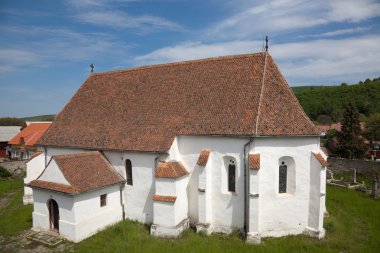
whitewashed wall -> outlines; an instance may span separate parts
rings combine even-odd
[[[24,179],[24,184],[26,184],[30,182],[35,179],[41,174],[45,167],[45,165],[44,160],[45,162],[44,154],[40,154],[32,159],[26,163],[26,176]],[[24,205],[33,203],[33,192],[32,188],[24,186],[24,192],[23,201]]]
[[[176,156],[182,158],[180,160],[191,173],[189,176],[188,193],[189,201],[189,215],[191,222],[195,223],[199,222],[198,203],[199,169],[194,169],[200,167],[196,165],[197,160],[202,149],[211,149],[211,154],[208,161],[212,166],[206,168],[210,174],[210,188],[206,187],[212,192],[211,201],[211,213],[210,215],[214,232],[231,232],[231,228],[243,228],[244,224],[244,189],[243,146],[249,140],[245,138],[213,137],[197,136],[177,136],[176,141],[177,141],[178,149]],[[228,192],[228,184],[227,169],[224,160],[225,157],[232,157],[236,159],[236,192],[232,193]]]
[[[119,195],[120,197],[120,185],[115,185],[109,187],[89,192],[74,196],[48,191],[37,189],[34,190],[33,228],[37,229],[48,230],[50,229],[49,218],[49,212],[47,203],[49,199],[54,199],[58,204],[60,220],[59,221],[59,231],[60,235],[75,242],[80,241],[92,235],[110,225],[122,220],[122,210]],[[100,206],[100,195],[107,194],[107,205],[103,207]]]
[[[153,203],[152,198],[155,191],[154,177],[155,171],[155,160],[158,156],[156,154],[144,153],[130,153],[107,151],[103,153],[115,169],[126,179],[125,162],[128,158],[132,164],[132,171],[133,185],[125,185],[123,200],[125,207],[126,218],[148,224],[153,223]]]
[[[259,173],[259,204],[260,208],[259,215],[259,231],[262,237],[269,236],[281,236],[289,234],[299,234],[303,232],[308,224],[311,168],[310,163],[311,155],[311,151],[319,150],[319,137],[264,138],[255,138],[254,142],[251,146],[251,152],[260,152],[261,165]],[[279,185],[279,167],[282,157],[293,157],[295,164],[295,187],[294,192],[278,194]]]

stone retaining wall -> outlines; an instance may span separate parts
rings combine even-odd
[[[354,160],[350,159],[334,158],[328,158],[329,168],[331,170],[335,173],[349,172],[353,170],[354,169],[356,169],[356,172],[366,176],[371,177],[375,175],[380,175],[380,162],[371,161],[367,160]]]
[[[1,162],[0,165],[1,166],[8,170],[13,176],[18,177],[24,177],[26,173],[26,164],[27,160],[22,160],[24,161],[13,161]]]

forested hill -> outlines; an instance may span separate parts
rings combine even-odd
[[[344,83],[340,86],[314,86],[292,87],[293,91],[307,114],[312,120],[322,123],[336,122],[340,121],[344,110],[348,102],[351,100],[355,105],[362,117],[367,117],[375,113],[380,113],[380,77],[372,80],[368,79],[364,82],[359,82],[359,84],[352,85],[348,85]]]

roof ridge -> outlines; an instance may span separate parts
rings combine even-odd
[[[60,159],[74,157],[81,157],[93,155],[100,154],[100,152],[98,151],[87,151],[85,152],[75,153],[60,155],[53,155],[52,158],[56,158]]]
[[[257,135],[259,123],[260,113],[261,106],[263,94],[264,86],[265,82],[266,66],[266,62],[268,53],[266,51],[264,54],[264,62],[262,78],[261,83],[260,93],[258,107],[256,119],[255,131],[254,134]]]
[[[91,74],[90,77],[93,76],[101,76],[109,74],[118,73],[130,72],[135,71],[147,69],[152,69],[166,67],[181,65],[185,65],[194,63],[203,62],[219,61],[227,59],[242,58],[246,58],[259,55],[263,53],[262,52],[259,52],[255,53],[247,54],[233,55],[229,55],[213,57],[190,60],[187,60],[175,62],[171,62],[156,64],[143,66],[139,66],[128,68],[115,70],[111,70],[103,72],[95,73]]]

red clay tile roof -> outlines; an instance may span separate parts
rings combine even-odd
[[[205,166],[207,163],[211,150],[209,149],[203,149],[201,152],[197,161],[197,164],[201,166]]]
[[[317,160],[318,160],[322,167],[326,167],[328,164],[328,163],[320,153],[314,153],[313,151],[313,154]]]
[[[249,154],[249,169],[255,170],[259,170],[260,168],[260,154]]]
[[[157,177],[166,178],[178,178],[183,176],[189,174],[189,173],[183,165],[179,162],[159,162],[155,172],[155,176]]]
[[[159,195],[155,195],[152,197],[153,201],[169,202],[175,202],[177,197],[173,196],[167,196]]]
[[[38,155],[45,153],[42,151],[38,151],[34,153],[33,153],[30,158],[30,160],[38,156],[40,156]]]
[[[72,194],[76,194],[79,192],[78,189],[70,185],[61,184],[57,183],[40,180],[37,179],[30,182],[28,185],[29,186],[33,188],[47,189],[55,191],[67,193]]]
[[[124,178],[119,175],[102,155],[97,150],[92,152],[88,152],[75,154],[61,155],[57,155],[52,157],[55,161],[62,172],[65,178],[70,184],[70,186],[53,183],[40,180],[35,180],[28,184],[31,186],[64,192],[67,193],[72,193],[76,194],[97,189],[116,184],[125,182]]]
[[[32,146],[37,142],[49,127],[51,124],[50,122],[48,123],[32,123],[23,129],[14,137],[8,142],[11,145],[16,145],[20,144],[20,139],[23,138],[25,143],[25,145]]]
[[[265,53],[257,53],[247,55],[229,56],[135,68],[108,72],[91,74],[77,92],[58,115],[52,125],[38,143],[42,145],[99,149],[163,152],[168,150],[177,134],[246,136],[259,135],[309,135],[318,136],[319,132],[303,111],[300,105],[270,55]]]

